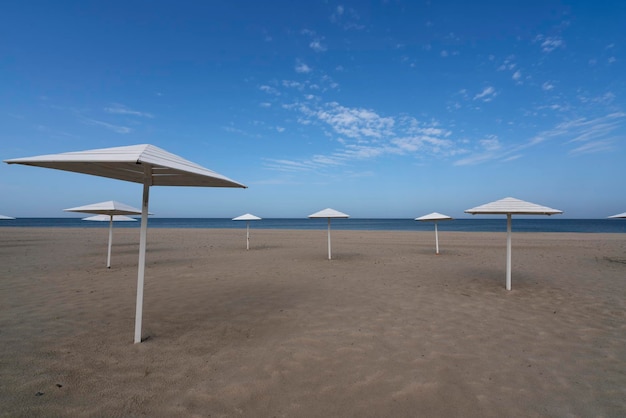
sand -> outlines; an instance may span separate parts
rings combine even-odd
[[[505,291],[505,233],[440,232],[440,256],[434,254],[434,233],[421,232],[333,231],[333,260],[327,260],[326,230],[295,231],[251,229],[251,249],[245,251],[245,229],[153,229],[149,231],[144,308],[143,344],[133,344],[139,230],[115,229],[111,269],[106,268],[107,229],[0,228],[0,416],[13,417],[140,417],[437,417],[618,417],[626,414],[626,236],[619,234],[513,233],[513,291]]]

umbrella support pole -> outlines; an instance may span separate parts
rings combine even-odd
[[[107,264],[107,268],[111,268],[111,253],[112,241],[113,221],[113,215],[110,215],[109,235],[108,248]]]
[[[510,212],[507,216],[507,253],[506,276],[506,289],[510,291],[511,289],[511,254],[512,250],[511,245],[511,215]]]
[[[331,222],[329,217],[328,220],[328,259],[331,260]]]
[[[438,233],[437,222],[436,221],[434,222],[435,228],[436,246],[436,254],[439,255],[439,248],[438,237]]]
[[[250,240],[249,231],[249,221],[246,221],[246,231],[247,229],[246,238],[247,242],[246,247],[247,250],[249,250],[249,238]]]
[[[140,242],[138,268],[137,293],[135,325],[134,343],[136,344],[141,342],[142,321],[143,299],[144,284],[145,262],[145,258],[147,238],[148,207],[149,203],[149,189],[151,185],[152,173],[151,166],[145,165],[142,205],[142,212],[140,236]]]

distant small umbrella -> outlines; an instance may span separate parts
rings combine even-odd
[[[626,212],[618,214],[610,216],[608,217],[610,218],[626,218]]]
[[[331,218],[349,218],[349,215],[335,210],[330,208],[328,208],[315,213],[308,216],[310,218],[328,218],[328,259],[331,260],[331,236],[330,232],[331,228]]]
[[[111,252],[113,233],[113,222],[120,219],[113,219],[117,216],[132,214],[141,215],[141,209],[135,208],[120,202],[114,201],[107,201],[65,209],[63,211],[96,214],[103,217],[102,219],[97,216],[82,219],[84,220],[103,221],[109,221],[109,240],[108,245],[107,268],[110,268],[111,264]],[[131,220],[135,220],[132,218],[125,217]]]
[[[252,221],[257,220],[261,220],[262,218],[256,216],[248,213],[243,215],[236,217],[231,220],[236,221],[246,221],[246,249],[249,250],[249,222]]]
[[[503,214],[507,215],[507,260],[506,283],[506,289],[511,291],[511,218],[512,214],[532,215],[546,215],[561,214],[562,211],[513,198],[508,197],[503,199],[465,210],[466,213],[477,214]]]
[[[429,214],[415,219],[417,221],[430,221],[434,222],[435,229],[436,245],[436,254],[439,255],[439,246],[438,235],[437,222],[444,220],[452,220],[452,217],[435,212]]]

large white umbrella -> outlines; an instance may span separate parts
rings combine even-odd
[[[610,218],[626,218],[626,212],[618,214],[610,216],[608,217]]]
[[[15,219],[14,217],[4,216],[6,215],[0,215],[0,220],[11,220]]]
[[[511,291],[511,220],[512,214],[527,215],[550,215],[564,213],[560,210],[554,209],[510,197],[465,210],[466,213],[475,214],[503,214],[507,215],[507,256],[506,279],[506,289]]]
[[[243,215],[236,217],[231,220],[236,221],[246,221],[246,230],[247,232],[246,236],[247,240],[246,249],[249,250],[249,222],[252,221],[257,220],[261,220],[262,218],[256,216],[248,213]]]
[[[150,186],[186,186],[209,187],[229,187],[246,188],[246,186],[208,169],[152,145],[139,145],[82,151],[5,160],[9,164],[21,164],[62,170],[111,178],[143,184],[142,209],[138,271],[137,295],[134,342],[141,343],[141,335],[143,297],[149,194]]]
[[[102,221],[109,221],[109,238],[108,245],[107,268],[110,268],[111,264],[111,252],[113,232],[113,221],[128,220],[134,221],[135,219],[127,217],[114,219],[116,217],[132,214],[141,214],[141,210],[116,201],[106,201],[103,202],[65,209],[63,211],[97,214],[98,216],[83,219],[83,220]]]
[[[419,217],[414,220],[419,221],[430,221],[434,222],[435,229],[436,245],[436,254],[439,255],[439,248],[438,233],[437,222],[445,220],[452,220],[453,218],[449,216],[436,212],[435,212]]]
[[[328,208],[315,213],[308,216],[310,218],[328,218],[328,259],[331,260],[331,233],[330,235],[331,227],[331,218],[349,218],[349,215],[335,210],[330,208]]]

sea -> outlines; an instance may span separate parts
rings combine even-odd
[[[589,233],[626,233],[626,219],[563,219],[548,217],[517,218],[512,216],[512,231],[517,232],[566,232]],[[424,222],[411,219],[380,219],[348,218],[348,219],[331,219],[331,229],[336,230],[419,231],[434,231],[433,222]],[[234,221],[229,218],[165,218],[151,217],[148,222],[149,228],[202,228],[207,229],[246,228],[246,221]],[[21,218],[0,221],[0,228],[23,227],[82,228],[108,228],[109,222],[84,221],[80,218],[67,218]],[[497,219],[485,218],[457,219],[437,222],[439,231],[494,232],[506,232],[506,216]],[[291,218],[265,218],[261,220],[250,222],[250,229],[287,229],[300,230],[327,229],[327,219]],[[140,222],[115,222],[115,228],[139,228]]]

